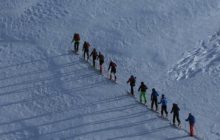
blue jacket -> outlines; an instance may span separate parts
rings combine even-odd
[[[193,115],[189,114],[188,118],[185,120],[190,122],[189,123],[190,125],[194,125],[195,123],[195,117]]]
[[[162,97],[159,103],[160,104],[162,104],[162,106],[166,106],[167,105],[167,101],[165,97],[163,99]]]

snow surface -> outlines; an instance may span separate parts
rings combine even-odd
[[[218,32],[212,36],[211,37],[207,42],[201,42],[201,47],[198,48],[191,52],[187,53],[187,55],[176,64],[170,71],[170,73],[174,73],[176,74],[172,74],[170,75],[174,75],[177,80],[179,80],[185,78],[189,78],[194,76],[198,73],[201,72],[207,72],[211,74],[215,74],[218,75],[220,71],[220,63],[219,65],[220,57],[220,32]]]
[[[146,139],[159,140],[194,139],[187,136],[188,125],[184,120],[190,111],[196,118],[196,131],[197,139],[214,140],[220,140],[219,79],[219,44],[220,0],[138,0],[12,0],[1,0],[0,7],[0,101],[0,140],[40,140],[93,139],[97,140],[112,139],[124,139],[141,140]],[[129,88],[125,82],[131,74],[137,76],[137,87],[142,80],[151,88],[155,87],[159,93],[167,96],[169,104],[168,108],[169,112],[173,102],[178,103],[181,109],[180,118],[181,116],[183,130],[175,129],[166,121],[159,118],[157,114],[150,111],[130,97],[124,92]],[[104,53],[106,58],[106,63],[111,59],[115,60],[118,65],[118,74],[119,84],[115,84],[102,76],[87,63],[81,59],[81,55],[75,55],[69,52],[72,47],[71,40],[74,32],[79,32],[83,41],[89,41],[91,45]],[[105,76],[107,76],[107,63],[105,65]],[[147,94],[149,100],[150,89]]]

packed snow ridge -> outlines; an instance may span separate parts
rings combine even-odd
[[[193,77],[197,74],[201,72],[207,72],[211,74],[212,72],[212,74],[220,72],[220,62],[219,64],[220,58],[220,32],[219,30],[216,34],[212,35],[208,41],[201,41],[200,46],[201,47],[197,48],[190,52],[187,52],[183,58],[169,71],[170,74],[174,76],[174,78],[178,80],[183,79],[185,79]]]

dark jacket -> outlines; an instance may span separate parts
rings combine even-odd
[[[97,56],[97,52],[94,48],[90,55],[91,56],[93,57],[93,60],[97,60],[96,59],[98,55]]]
[[[99,61],[100,63],[104,63],[104,55],[100,53],[98,56]]]
[[[171,113],[178,114],[179,114],[180,109],[179,108],[177,104],[173,104],[172,108]]]
[[[136,81],[136,77],[132,76],[128,79],[127,83],[130,83],[130,86],[135,86]]]
[[[73,37],[73,38],[72,42],[76,41],[74,42],[79,42],[80,41],[80,37],[79,33],[75,33]]]
[[[151,100],[156,99],[157,99],[157,98],[159,95],[155,89],[152,89],[151,98]]]
[[[112,69],[111,70],[111,71],[116,72],[116,69],[117,65],[113,62],[111,61],[109,65],[108,70]]]
[[[89,50],[90,44],[88,42],[84,42],[83,47],[83,51],[85,52],[89,52]]]
[[[138,90],[138,91],[145,92],[146,92],[147,88],[148,89],[146,85],[145,84],[141,84]]]
[[[190,113],[187,119],[186,120],[187,122],[188,120],[190,125],[194,125],[195,123],[195,117]]]

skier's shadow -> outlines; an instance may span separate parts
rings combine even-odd
[[[80,124],[75,126],[71,126],[71,127],[55,131],[54,131],[47,133],[41,135],[41,136],[45,136],[61,132],[66,131],[82,128],[80,127],[91,126],[102,124],[109,123],[110,123],[118,121],[122,121],[132,119],[132,118],[134,119],[144,115],[147,112],[143,111],[141,111],[139,112],[134,113],[127,115],[128,114],[121,116],[120,116],[109,118],[102,120],[91,122]],[[111,126],[113,127],[109,127],[102,129],[95,130],[81,133],[82,134],[77,134],[72,137],[76,137],[85,135],[94,133],[102,131],[106,131],[113,130],[114,128],[117,129],[119,127],[117,126],[117,128],[116,127],[116,126]],[[123,125],[118,126],[120,127],[121,128],[125,128],[125,126],[131,127],[130,126],[129,124],[125,124]],[[157,118],[149,118],[151,119],[145,120],[145,122],[148,121],[153,121]],[[137,125],[139,124],[141,123],[137,123]],[[67,137],[66,139],[68,139]]]
[[[115,101],[126,98],[128,98],[128,96],[126,95],[119,95],[121,96],[117,96],[109,98],[102,99],[94,102],[78,105],[76,105],[76,106],[65,109],[52,112],[48,112],[43,114],[30,117],[28,117],[20,119],[15,120],[8,122],[4,122],[0,123],[0,127],[2,125],[7,125],[13,123],[17,123],[21,121],[29,120],[41,117],[49,116],[53,114],[61,113],[65,113],[63,112],[74,110],[81,109],[93,106],[96,106],[98,104],[103,104]]]
[[[45,126],[53,125],[64,122],[71,121],[78,119],[82,117],[90,116],[95,115],[101,115],[107,113],[111,113],[121,111],[128,109],[136,108],[138,106],[134,104],[128,104],[123,106],[106,109],[89,113],[90,112],[85,113],[77,114],[79,115],[70,116],[70,117],[58,120],[46,123],[34,125],[36,129],[37,128]],[[113,118],[105,119],[106,120],[101,120],[93,122],[81,124],[73,127],[71,125],[71,129],[75,129],[81,127],[91,125],[95,125],[104,123],[108,122],[121,120],[130,118],[139,116],[144,114],[145,113],[144,111],[140,111],[140,112],[128,115],[121,116]],[[29,129],[29,127],[25,127],[25,128],[16,129],[11,131],[0,133],[0,136],[7,135],[18,132],[24,131]],[[42,134],[41,136],[49,135],[52,134],[60,132],[60,129],[59,131],[55,131],[47,133]],[[61,131],[64,131],[70,128],[66,128]],[[16,122],[19,123],[21,123],[21,121]],[[30,139],[32,138],[30,137],[29,137]],[[37,119],[39,119],[38,117]]]
[[[130,127],[134,127],[136,126],[143,125],[144,123],[156,121],[158,119],[156,118],[148,118],[150,119],[146,119],[141,121],[130,122],[125,124],[113,126],[100,129],[98,129],[90,131],[84,132],[79,134],[75,134],[71,136],[65,137],[65,139],[70,139],[78,137],[87,135],[101,132],[114,130],[114,131],[122,129],[126,129]],[[126,136],[119,137],[117,138],[113,138],[116,139],[120,139],[134,137],[133,135],[128,135]],[[133,118],[137,120],[138,119],[136,118],[141,116],[141,114],[136,115],[138,116],[132,116],[131,118],[127,117],[127,119],[129,119]],[[159,131],[160,129],[164,129],[168,127],[169,126],[163,126],[165,127],[161,127],[154,130],[155,131]],[[146,132],[145,130],[145,134],[153,133],[153,131]],[[147,112],[143,112],[142,117],[144,113],[145,115],[146,113]],[[67,129],[70,130],[74,128],[72,128]],[[59,131],[61,132],[64,130]],[[67,131],[66,129],[65,131]],[[109,138],[108,140],[110,140]]]
[[[21,63],[17,64],[13,64],[8,66],[0,67],[0,71],[1,70],[14,67],[26,65],[36,63],[36,62],[47,61],[51,59],[57,58],[65,56],[71,55],[69,52],[68,53],[64,53],[62,54],[49,57],[38,59],[34,60]]]
[[[46,69],[36,70],[29,72],[19,74],[15,75],[8,76],[3,78],[0,78],[0,81],[8,80],[10,79],[14,80],[16,78],[20,78],[24,76],[29,76],[39,74],[46,72],[51,72],[50,69],[49,71],[47,67]],[[57,68],[53,68],[53,72],[55,72],[60,69],[63,68],[69,67],[82,63],[82,62],[81,60],[77,60],[77,61],[70,62],[65,64],[58,65],[58,66]]]
[[[33,83],[41,82],[54,79],[59,78],[66,76],[70,76],[71,75],[76,74],[76,72],[77,72],[84,69],[89,69],[88,66],[87,67],[79,69],[74,70],[66,73],[62,73],[56,72],[56,73],[51,75],[51,76],[40,78],[39,77],[32,80],[28,80],[16,83],[5,85],[0,87],[1,89],[4,88],[9,88],[17,86],[22,86],[30,84],[35,84]],[[79,63],[81,62],[76,62]],[[60,69],[62,68],[57,68]]]
[[[184,139],[189,137],[188,133],[187,135],[174,137],[165,139],[166,140],[175,140]]]
[[[85,104],[79,106],[75,106],[72,108],[68,108],[70,109],[56,111],[54,112],[46,113],[39,115],[21,119],[19,119],[12,121],[8,122],[0,123],[1,127],[3,125],[8,125],[12,124],[21,123],[24,121],[32,120],[34,119],[38,119],[42,117],[47,117],[52,115],[59,114],[69,111],[75,111],[89,107],[99,104],[105,104],[118,101],[118,100],[115,99],[122,99],[127,98],[123,95],[115,97],[114,97],[96,101],[91,103]],[[51,125],[59,123],[69,121],[67,120],[72,120],[77,119],[83,116],[83,117],[87,116],[96,115],[101,115],[105,113],[109,113],[121,111],[138,107],[136,104],[127,104],[127,105],[105,109],[99,110],[100,111],[82,113],[77,115],[72,116],[64,119],[58,120],[37,125],[35,125],[35,129],[36,128],[43,126]],[[31,127],[25,127],[23,128],[16,129],[9,131],[0,133],[0,136],[3,136],[13,134],[17,132],[21,132],[29,129]],[[94,122],[93,122],[91,123],[75,126],[76,127],[81,127],[85,125],[85,126],[90,124],[91,126]],[[41,136],[46,135],[54,133],[58,133],[60,131],[53,132],[55,131],[47,133],[46,133]],[[102,121],[99,121],[95,122],[96,124],[106,122],[106,120]],[[144,111],[138,113],[142,113],[142,115],[145,113]],[[127,115],[123,117],[129,117],[129,115]],[[118,117],[114,119],[120,119],[120,117]],[[141,114],[136,114],[139,116],[141,115]],[[109,121],[111,121],[110,118]],[[134,113],[133,115],[135,115]],[[121,118],[122,120],[122,117]]]
[[[162,131],[168,128],[170,128],[170,125],[166,125],[164,126],[152,129],[149,131],[143,131],[135,134],[131,134],[123,136],[116,137],[108,139],[109,140],[117,140],[124,139],[128,138],[141,136],[153,133],[158,133],[156,132]]]
[[[51,98],[59,96],[62,96],[64,94],[74,97],[75,97],[76,92],[78,92],[90,89],[97,87],[102,86],[108,83],[108,81],[104,80],[99,80],[101,81],[97,81],[94,83],[88,84],[85,86],[76,87],[64,90],[63,92],[62,90],[62,94],[53,94],[55,95],[50,94],[39,96],[37,96],[33,98],[28,98],[18,101],[11,102],[2,104],[0,105],[1,109],[3,107],[11,106],[12,105],[25,103],[43,99],[47,98]],[[95,72],[90,75],[84,75],[84,77],[79,77],[82,78],[87,78],[92,76],[96,76]],[[75,94],[72,94],[73,93]]]
[[[2,96],[6,95],[22,93],[32,89],[35,89],[36,87],[36,85],[33,85],[31,84],[36,84],[42,82],[47,82],[46,85],[48,87],[53,87],[54,85],[50,83],[54,82],[50,80],[52,80],[62,78],[62,80],[65,80],[65,82],[68,82],[72,80],[78,80],[83,79],[89,77],[95,76],[96,74],[94,72],[81,75],[78,75],[74,77],[69,77],[72,76],[78,71],[86,70],[89,68],[85,67],[87,68],[78,69],[68,73],[64,73],[61,75],[59,74],[53,75],[49,77],[38,79],[27,81],[26,81],[23,83],[21,83],[13,85],[13,86],[26,85],[31,85],[31,86],[26,87],[24,88],[13,90],[8,91],[6,92],[0,93],[0,96]],[[45,85],[39,85],[38,88],[45,87]],[[9,89],[13,89],[12,87]],[[49,82],[50,81],[52,82]]]

